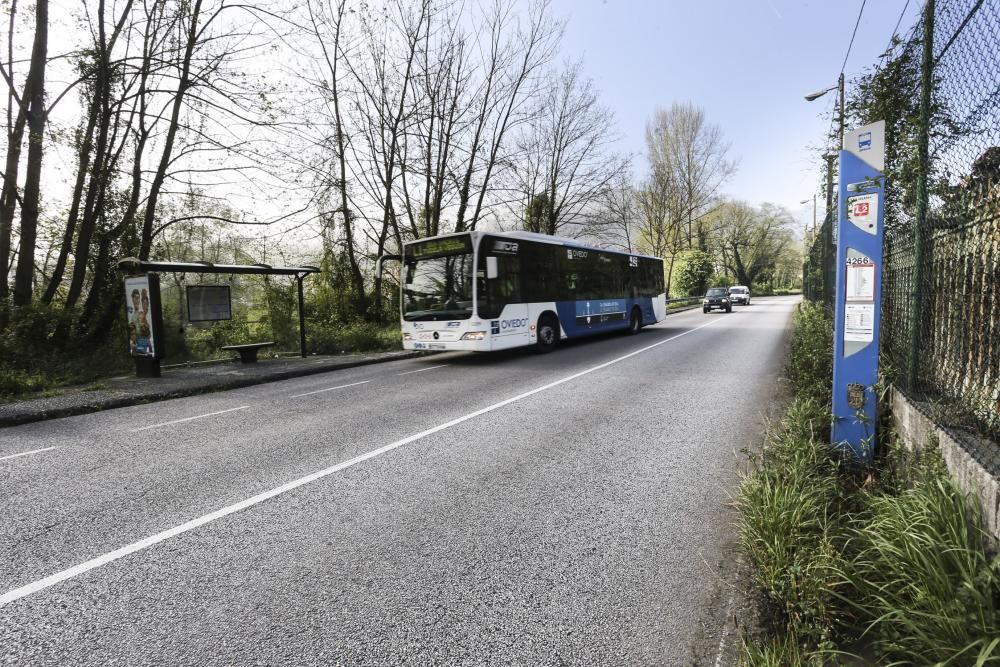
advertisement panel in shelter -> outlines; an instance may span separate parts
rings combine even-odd
[[[125,279],[125,287],[127,323],[130,350],[131,356],[146,357],[155,357],[155,344],[152,321],[153,316],[151,305],[149,280],[147,275],[130,277]]]

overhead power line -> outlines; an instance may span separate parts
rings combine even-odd
[[[866,4],[866,0],[862,0],[862,2],[854,29],[840,72],[843,75],[853,44],[863,13]]]

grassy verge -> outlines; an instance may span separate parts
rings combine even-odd
[[[740,485],[736,502],[740,515],[740,544],[752,566],[754,583],[763,592],[763,632],[744,639],[743,664],[753,665],[837,664],[859,651],[873,664],[925,664],[958,665],[1000,664],[1000,558],[991,556],[985,545],[990,544],[976,500],[965,497],[952,482],[933,446],[918,456],[903,451],[888,438],[881,444],[874,470],[855,470],[829,443],[832,342],[830,320],[821,309],[805,304],[795,318],[787,372],[794,399],[781,421],[770,429],[761,450],[751,456],[750,466]]]

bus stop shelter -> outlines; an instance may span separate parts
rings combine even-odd
[[[313,266],[284,267],[265,264],[237,265],[202,262],[145,261],[137,258],[125,258],[118,261],[118,269],[127,275],[151,274],[155,275],[160,272],[179,273],[246,275],[267,275],[294,276],[297,283],[300,348],[301,357],[306,357],[306,330],[305,326],[303,281],[308,275],[321,272],[320,268]],[[162,327],[162,314],[159,299],[158,280],[153,303],[154,322]],[[157,360],[163,354],[155,354]]]

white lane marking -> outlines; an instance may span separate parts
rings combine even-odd
[[[296,398],[331,391],[338,389],[355,386],[371,382],[367,380],[354,383],[321,389],[300,394],[291,396],[290,398]]]
[[[717,656],[714,665],[717,667],[721,667],[729,633],[728,626],[728,617],[734,601],[734,596],[731,596],[726,606],[726,619],[723,626],[723,630],[717,652]]]
[[[436,366],[428,367],[396,374],[398,376],[406,375],[409,374],[422,372],[432,370],[440,368],[447,366],[447,364],[443,364]]]
[[[192,417],[184,418],[146,426],[134,430],[138,432],[151,429],[194,420],[246,409],[251,406],[248,405],[238,407],[205,414]]]
[[[44,578],[12,590],[0,596],[0,607],[149,547],[280,495],[335,473],[495,410],[600,370],[721,321],[720,319],[683,332],[609,361],[499,402],[368,452],[346,461],[297,479],[275,488],[171,528]]]
[[[39,453],[56,449],[56,447],[54,446],[19,453],[6,456],[0,457],[0,461],[16,458],[33,454]]]

